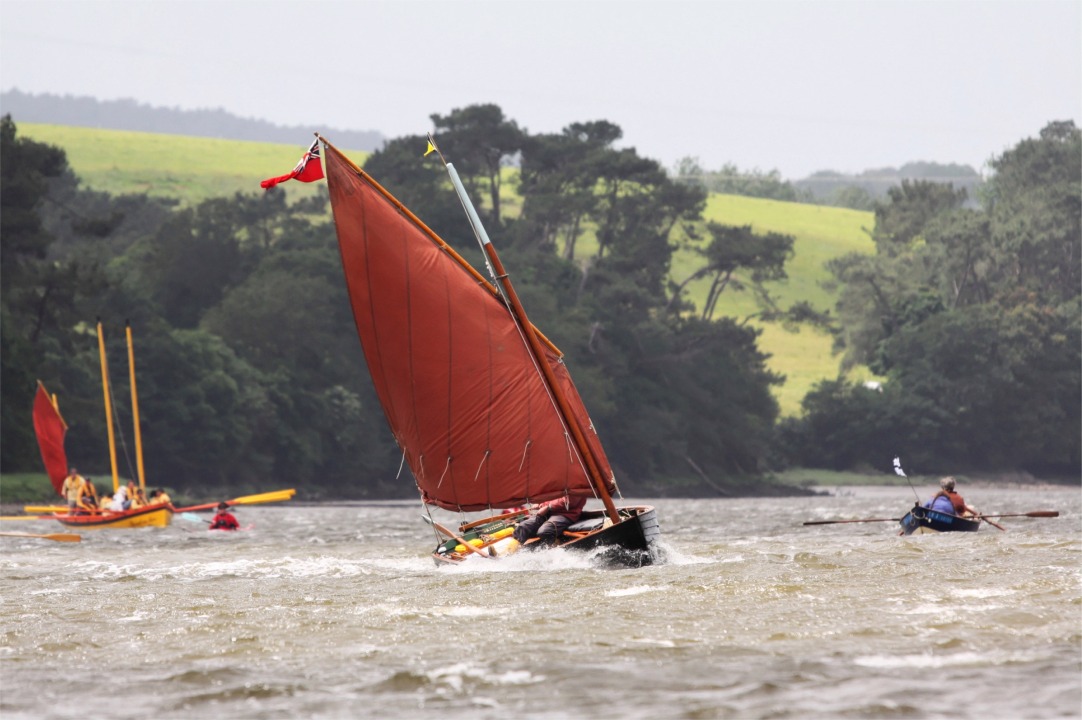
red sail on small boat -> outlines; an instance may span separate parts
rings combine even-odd
[[[649,552],[655,551],[657,530],[652,508],[633,508],[618,516],[608,497],[617,490],[612,469],[558,349],[513,310],[504,289],[488,281],[384,188],[324,139],[327,180],[349,298],[369,372],[394,437],[412,473],[424,503],[463,512],[505,508],[567,496],[603,498],[614,526],[627,516],[640,525],[639,516],[648,513],[652,527],[649,544],[642,535],[630,542]]]
[[[39,380],[33,408],[33,423],[46,473],[57,493],[62,496],[62,485],[68,473],[68,468],[64,444],[67,426],[60,413],[58,408],[42,383]]]

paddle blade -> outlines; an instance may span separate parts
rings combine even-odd
[[[253,495],[240,497],[230,500],[225,501],[227,505],[254,504],[284,501],[291,499],[296,494],[296,489],[288,489]],[[216,502],[178,508],[174,508],[174,512],[181,513],[186,512],[216,509],[219,504]]]
[[[1039,511],[1033,511],[1025,513],[1024,516],[1028,517],[1049,518],[1059,517],[1060,513],[1058,511],[1044,510]]]
[[[16,537],[37,538],[46,539],[59,542],[81,542],[81,536],[77,534],[65,533],[35,534],[31,533],[9,532],[0,532],[0,536]]]
[[[296,492],[295,488],[284,490],[276,491],[255,495],[241,497],[230,501],[230,504],[257,504],[284,501],[292,499]]]

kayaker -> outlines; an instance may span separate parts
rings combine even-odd
[[[208,529],[213,530],[239,530],[239,523],[235,516],[228,511],[229,505],[223,501],[218,504],[216,513]]]
[[[962,517],[968,514],[977,516],[978,512],[974,507],[967,504],[962,497],[955,491],[956,481],[953,476],[945,476],[940,481],[940,491],[923,505],[926,508]]]
[[[553,545],[566,528],[578,520],[586,503],[587,498],[583,496],[572,497],[565,496],[539,504],[534,514],[518,524],[514,531],[514,538],[522,545],[529,539],[536,535],[543,544]]]
[[[81,499],[83,493],[85,481],[83,477],[79,475],[77,470],[74,466],[69,469],[69,475],[64,479],[61,491],[67,501],[69,514],[73,514]]]

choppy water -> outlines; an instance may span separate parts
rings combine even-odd
[[[427,555],[435,543],[415,504],[315,507],[293,505],[241,507],[237,515],[255,528],[238,534],[213,533],[177,519],[171,528],[87,532],[79,545],[0,537],[0,714],[5,718],[495,718],[960,717],[1082,717],[1082,491],[1063,488],[1028,490],[963,487],[966,499],[988,513],[1059,509],[1060,519],[1002,519],[1007,533],[986,526],[977,533],[900,538],[893,522],[802,527],[804,519],[899,517],[913,501],[908,487],[843,489],[837,496],[792,499],[657,501],[668,563],[636,570],[599,568],[587,554],[523,553],[495,563],[478,557],[457,568],[436,568]],[[5,523],[4,530],[58,532],[57,523]]]

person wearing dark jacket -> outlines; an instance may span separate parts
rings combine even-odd
[[[220,502],[217,508],[217,512],[212,521],[208,529],[212,530],[216,529],[221,530],[239,530],[239,523],[235,516],[228,511],[229,505],[225,502]]]
[[[536,535],[542,543],[552,545],[568,527],[578,520],[586,503],[587,497],[576,497],[564,496],[540,504],[533,515],[517,525],[514,531],[514,537],[521,545]]]

